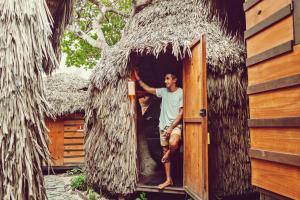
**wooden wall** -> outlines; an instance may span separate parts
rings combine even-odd
[[[247,47],[247,61],[249,85],[248,87],[250,114],[250,118],[248,124],[250,128],[251,146],[250,152],[252,169],[252,184],[267,191],[274,193],[293,199],[300,199],[300,0],[248,0],[244,5],[246,17],[246,24],[245,39]]]
[[[52,163],[54,167],[65,166],[79,166],[83,164],[84,160],[84,135],[82,130],[84,125],[83,114],[71,114],[73,115],[66,116],[59,118],[54,121],[50,119],[46,119],[46,123],[49,130],[49,137],[51,142],[48,146],[52,159]]]

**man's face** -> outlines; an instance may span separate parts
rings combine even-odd
[[[175,76],[174,79],[171,74],[166,74],[165,77],[165,82],[166,88],[171,88],[171,87],[176,85],[177,78],[176,80]]]

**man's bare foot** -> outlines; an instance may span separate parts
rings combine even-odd
[[[161,160],[162,163],[164,163],[168,161],[169,161],[170,154],[170,150],[168,150],[164,155]]]
[[[172,186],[173,185],[173,181],[171,180],[166,180],[165,182],[159,185],[158,186],[159,189],[163,189],[168,186]]]

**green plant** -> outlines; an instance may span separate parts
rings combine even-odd
[[[141,195],[137,198],[135,199],[138,200],[147,200],[146,194],[147,193],[143,192],[139,194]]]
[[[73,175],[82,174],[83,172],[81,168],[74,168],[72,169],[67,171],[66,173],[69,175]]]
[[[76,190],[75,189],[83,191],[87,189],[87,187],[86,180],[84,175],[81,175],[77,176],[71,179],[71,181],[70,185],[72,189],[72,190]]]
[[[100,199],[101,196],[92,189],[88,189],[88,199],[91,200],[95,200]]]

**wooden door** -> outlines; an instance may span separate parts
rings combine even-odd
[[[261,189],[262,196],[277,196],[282,200],[282,196],[294,199],[300,199],[300,107],[300,0],[248,0],[244,5],[247,29],[245,32],[245,39],[247,46],[247,50],[248,88],[250,117],[248,124],[250,130],[251,150],[250,148],[252,184]]]
[[[196,200],[201,199],[208,199],[208,159],[207,136],[208,136],[207,129],[207,102],[206,79],[206,44],[205,35],[202,35],[200,39],[193,44],[191,48],[192,52],[192,58],[185,61],[183,68],[183,84],[184,106],[183,124],[184,146],[184,178],[183,182],[184,188],[188,194]]]
[[[54,121],[51,119],[47,119],[46,121],[46,125],[49,130],[49,136],[50,142],[48,145],[49,150],[53,166],[62,166],[64,161],[64,124],[63,120],[60,120]]]

